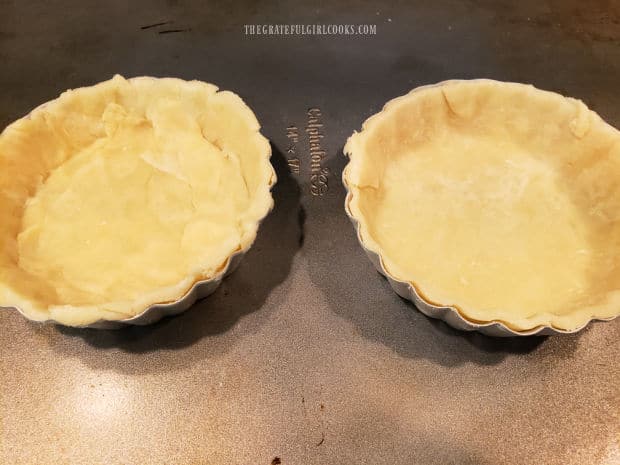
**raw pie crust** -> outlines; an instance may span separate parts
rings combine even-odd
[[[255,237],[259,222],[274,204],[269,190],[276,178],[269,160],[271,152],[268,141],[259,133],[259,124],[252,112],[237,95],[203,82],[174,79],[136,78],[128,80],[118,76],[94,86],[69,91],[7,127],[0,137],[0,306],[20,308],[32,320],[52,319],[67,325],[84,325],[100,320],[121,320],[137,314],[154,303],[172,302],[182,297],[195,282],[220,274],[232,254],[249,248]]]
[[[620,133],[579,101],[526,85],[485,80],[451,81],[418,89],[387,104],[383,110],[366,121],[361,132],[350,137],[344,151],[351,157],[343,177],[350,193],[347,200],[350,213],[359,223],[359,234],[363,245],[380,256],[386,272],[397,280],[411,283],[423,299],[434,305],[455,307],[464,318],[479,324],[498,320],[514,330],[528,330],[545,324],[565,331],[580,328],[593,318],[606,319],[620,314]]]

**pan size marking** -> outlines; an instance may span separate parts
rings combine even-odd
[[[286,151],[287,157],[287,163],[291,172],[295,174],[299,174],[301,166],[300,160],[297,155],[297,144],[299,140],[299,132],[297,126],[291,125],[286,128],[286,135],[290,142],[290,144]]]

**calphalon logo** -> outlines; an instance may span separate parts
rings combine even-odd
[[[322,147],[321,141],[324,136],[321,129],[324,125],[321,121],[322,114],[320,108],[310,108],[307,113],[308,119],[307,125],[305,129],[309,139],[310,155],[310,191],[313,196],[321,196],[328,192],[328,182],[329,170],[322,166],[327,153]]]

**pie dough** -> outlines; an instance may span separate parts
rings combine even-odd
[[[6,128],[0,139],[0,307],[19,307],[31,320],[55,320],[66,325],[84,325],[100,320],[118,320],[134,316],[151,305],[178,300],[197,282],[220,274],[233,254],[247,250],[255,238],[259,222],[273,205],[270,189],[276,178],[270,162],[270,143],[260,134],[257,118],[238,96],[207,83],[174,79],[136,78],[128,80],[117,76],[94,86],[68,91]]]
[[[366,248],[378,254],[387,273],[397,280],[411,283],[422,298],[432,305],[455,307],[463,317],[475,323],[500,322],[515,330],[528,330],[545,324],[565,331],[580,328],[593,318],[606,319],[620,314],[620,133],[579,101],[527,85],[484,80],[447,82],[417,89],[388,103],[383,110],[366,121],[361,132],[350,137],[344,149],[351,159],[342,177],[349,190],[347,203],[350,214],[359,224],[360,239]]]

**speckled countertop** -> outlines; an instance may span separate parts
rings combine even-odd
[[[594,324],[578,335],[548,338],[495,339],[456,331],[424,316],[392,292],[360,250],[342,207],[344,194],[339,178],[345,160],[340,152],[347,136],[386,101],[419,85],[454,78],[486,77],[526,82],[581,98],[613,125],[620,127],[620,5],[615,1],[422,1],[380,5],[375,2],[298,3],[156,1],[152,2],[24,2],[0,0],[0,126],[4,126],[67,88],[91,84],[117,73],[203,79],[239,93],[253,107],[274,147],[274,160],[280,180],[274,192],[276,207],[259,232],[258,240],[238,270],[210,297],[182,315],[148,327],[112,331],[78,330],[30,323],[13,311],[0,311],[0,464],[231,464],[547,465],[620,465],[620,321]],[[247,37],[242,25],[267,23],[378,24],[376,37]],[[321,110],[329,190],[322,196],[310,195],[310,166],[306,129],[309,107]],[[297,126],[300,173],[292,172],[286,162],[292,142],[285,132],[288,126]]]

